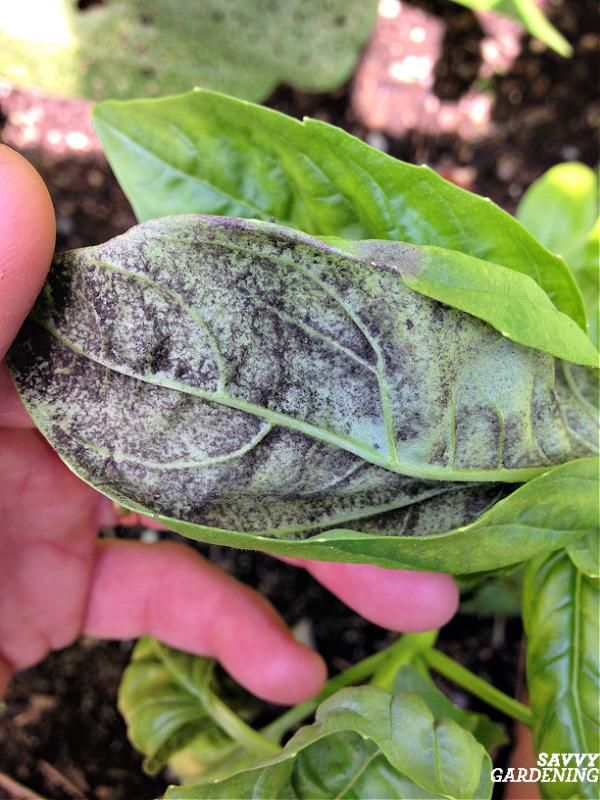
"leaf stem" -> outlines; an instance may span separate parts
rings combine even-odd
[[[419,633],[404,634],[388,652],[388,656],[375,672],[371,680],[371,684],[382,688],[392,693],[396,675],[401,667],[411,662],[415,656],[424,650],[432,648],[440,631],[436,630]]]
[[[429,649],[421,652],[421,656],[428,666],[477,697],[507,715],[529,726],[533,725],[531,711],[528,707],[497,689],[437,649]]]
[[[231,737],[248,751],[261,757],[268,757],[280,752],[281,748],[273,739],[267,737],[261,732],[254,729],[243,720],[218,697],[214,692],[209,691],[203,700],[206,709],[214,721]]]

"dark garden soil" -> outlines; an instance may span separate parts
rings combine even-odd
[[[594,167],[598,161],[598,20],[595,0],[549,2],[549,15],[574,46],[575,56],[567,62],[524,36],[521,51],[507,73],[487,80],[486,89],[493,93],[492,128],[482,139],[465,139],[451,133],[436,136],[414,129],[399,137],[365,128],[350,105],[351,85],[327,95],[308,96],[282,86],[268,104],[293,116],[311,115],[339,125],[393,155],[411,162],[426,162],[459,184],[490,197],[511,212],[528,184],[556,162],[578,159]],[[130,746],[116,704],[117,687],[133,643],[104,643],[85,639],[14,679],[0,721],[0,798],[26,796],[4,788],[8,776],[38,794],[56,800],[81,797],[108,800],[142,800],[160,795],[166,784],[165,775],[156,780],[143,776],[140,758]],[[0,140],[20,149],[39,170],[50,188],[58,217],[58,247],[63,249],[97,243],[127,229],[135,219],[94,139],[85,104],[48,98],[39,94],[0,84]],[[291,625],[299,625],[327,660],[334,673],[391,642],[392,635],[354,615],[302,571],[260,555],[207,546],[197,546],[216,563],[268,596]],[[460,614],[441,632],[441,648],[511,695],[520,691],[521,630],[519,621]],[[416,0],[411,5],[442,16],[446,29],[443,55],[436,68],[435,93],[442,98],[456,98],[469,91],[480,69],[479,45],[484,33],[471,13],[439,0]],[[447,684],[442,684],[456,702],[480,710],[490,710]]]

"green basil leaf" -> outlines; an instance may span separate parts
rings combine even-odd
[[[494,11],[519,21],[531,35],[536,37],[557,53],[565,57],[572,55],[572,47],[557,29],[550,22],[540,9],[534,0],[455,0],[453,1],[476,11]]]
[[[218,214],[277,221],[315,235],[356,239],[377,238],[441,247],[470,255],[529,275],[543,288],[555,306],[586,330],[585,310],[574,279],[562,260],[545,250],[518,222],[487,200],[460,189],[423,166],[413,166],[389,157],[335,127],[309,118],[302,123],[276,112],[201,89],[178,97],[127,102],[103,102],[94,111],[95,125],[112,166],[139,219],[186,213]]]
[[[591,342],[598,348],[600,337],[600,271],[599,266],[600,244],[600,216],[595,222],[580,250],[571,254],[569,264],[572,269],[582,293],[584,300],[588,319]]]
[[[124,673],[119,692],[119,707],[128,725],[128,735],[134,746],[145,754],[144,769],[151,774],[159,772],[174,753],[182,749],[201,731],[220,743],[230,741],[212,721],[202,700],[212,682],[215,663],[212,659],[201,658],[171,650],[153,639],[148,638],[139,640],[134,650],[131,661]]]
[[[393,696],[377,687],[359,687],[339,691],[319,706],[314,724],[301,728],[277,756],[253,768],[247,769],[221,781],[184,787],[171,787],[165,796],[170,800],[234,797],[238,800],[259,797],[295,798],[359,798],[366,800],[384,797],[412,798],[486,798],[491,796],[491,763],[486,752],[473,736],[450,719],[435,719],[422,697],[403,691]]]
[[[127,723],[128,735],[133,745],[145,755],[144,766],[146,772],[154,775],[172,761],[173,757],[185,751],[193,751],[196,772],[209,768],[234,741],[220,727],[214,715],[212,698],[215,689],[242,718],[250,719],[257,714],[258,706],[252,697],[226,676],[215,676],[216,661],[173,649],[150,637],[145,637],[136,643],[130,662],[125,671],[119,689],[119,708]]]
[[[508,739],[504,726],[494,722],[485,714],[467,711],[455,705],[436,687],[426,668],[420,668],[412,664],[407,664],[399,670],[394,681],[393,694],[401,692],[411,692],[420,696],[426,703],[430,711],[436,719],[443,718],[451,719],[470,732],[489,752],[506,743]]]
[[[17,3],[0,3],[0,74],[19,84],[25,82],[61,95],[69,94],[96,99],[103,97],[138,97],[179,92],[201,85],[257,101],[264,100],[281,81],[307,91],[330,91],[348,79],[376,19],[377,0],[226,0],[204,0],[190,4],[189,0],[111,0],[83,9],[73,0],[57,0],[40,4],[38,0],[21,0]],[[32,20],[36,20],[34,48],[30,36]]]
[[[517,217],[528,230],[548,249],[564,257],[567,263],[578,257],[598,216],[598,183],[594,171],[585,165],[577,162],[566,162],[553,167],[529,187],[519,204],[517,211]]]
[[[523,603],[523,617],[527,639],[527,675],[529,695],[534,720],[533,731],[537,753],[600,753],[600,678],[598,669],[600,592],[598,582],[577,569],[565,551],[560,551],[545,558],[532,561],[526,573]],[[596,797],[598,784],[587,780],[577,782],[541,782],[539,786],[544,796],[549,798]]]
[[[567,548],[569,556],[578,570],[593,578],[600,578],[600,532],[596,530],[570,544]]]

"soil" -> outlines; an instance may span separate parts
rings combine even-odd
[[[326,95],[305,95],[287,87],[278,88],[267,105],[297,117],[307,115],[333,122],[397,157],[415,163],[426,162],[457,183],[487,196],[512,213],[525,188],[555,162],[576,159],[595,167],[599,157],[597,132],[600,115],[598,103],[599,41],[596,1],[549,3],[549,16],[574,46],[574,57],[568,62],[526,37],[508,72],[490,78],[487,89],[493,93],[492,128],[483,138],[468,140],[452,132],[434,136],[413,128],[400,137],[366,127],[352,108],[352,84]],[[14,678],[0,722],[0,798],[22,796],[1,788],[6,775],[45,798],[88,798],[103,800],[141,800],[161,795],[169,776],[152,779],[142,774],[140,757],[127,742],[124,724],[116,708],[117,687],[133,643],[83,640]],[[59,250],[98,243],[130,227],[135,219],[93,136],[85,103],[49,98],[38,93],[0,84],[0,140],[20,149],[39,170],[48,184],[57,212]],[[264,556],[210,546],[194,545],[221,566],[270,598],[290,625],[302,624],[335,673],[392,641],[392,635],[356,616],[301,571]],[[510,694],[518,693],[522,631],[518,620],[459,614],[441,633],[441,649]],[[456,98],[469,91],[478,75],[482,28],[470,12],[440,1],[417,0],[410,4],[439,16],[445,25],[444,50],[437,65],[433,91],[442,99]],[[456,702],[501,717],[447,684],[441,684]],[[506,749],[497,756],[499,765],[508,758]]]

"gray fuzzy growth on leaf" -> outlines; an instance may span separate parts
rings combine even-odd
[[[352,257],[296,231],[266,223],[219,217],[181,216],[150,221],[105,244],[57,256],[42,295],[8,357],[21,396],[42,431],[64,459],[81,477],[121,503],[213,527],[294,537],[345,524],[366,532],[417,534],[437,533],[472,521],[507,491],[493,481],[519,482],[540,473],[543,468],[594,452],[598,430],[586,406],[590,369],[565,376],[561,363],[547,354],[511,342],[482,321],[416,293],[404,284],[400,270]],[[411,252],[411,272],[418,256]]]

